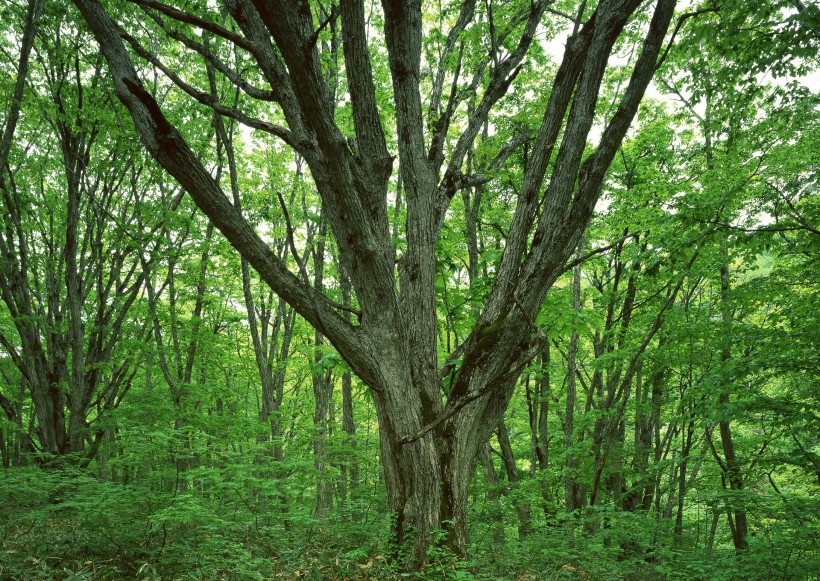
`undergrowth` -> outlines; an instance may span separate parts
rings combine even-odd
[[[651,527],[651,519],[634,515],[608,515],[610,526],[593,532],[578,525],[571,545],[567,537],[567,522],[544,523],[523,539],[518,539],[513,521],[507,525],[504,544],[494,543],[488,529],[493,523],[474,518],[469,560],[459,560],[436,543],[430,552],[425,573],[402,573],[400,563],[388,561],[390,521],[384,517],[385,498],[355,499],[335,509],[323,523],[313,517],[307,503],[293,502],[286,513],[281,510],[273,489],[265,489],[252,474],[202,478],[180,488],[167,474],[150,481],[154,485],[105,482],[75,469],[18,468],[0,471],[0,579],[114,580],[119,579],[161,580],[180,579],[443,579],[466,580],[504,579],[655,580],[666,579],[724,581],[752,579],[816,579],[819,572],[816,520],[804,519],[802,530],[789,530],[772,523],[769,529],[756,531],[749,551],[738,558],[727,542],[719,542],[711,552],[691,546],[674,547],[667,532]]]

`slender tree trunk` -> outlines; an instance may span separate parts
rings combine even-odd
[[[321,519],[325,519],[333,504],[333,484],[328,474],[327,441],[330,435],[332,385],[332,369],[322,368],[324,337],[317,330],[314,336],[314,367],[312,381],[315,407],[313,420],[314,426],[313,448],[314,452],[314,465],[316,472],[316,516]],[[315,241],[307,241],[315,245],[313,252],[314,272],[314,288],[322,291],[324,287],[324,273],[326,222],[321,212]]]
[[[709,534],[707,539],[706,548],[707,554],[712,552],[717,529],[720,518],[720,511],[715,505],[711,508],[713,512],[712,517]]]
[[[168,289],[169,324],[170,344],[166,344],[158,312],[159,298],[150,276],[151,268],[147,260],[142,259],[143,272],[147,282],[146,287],[148,307],[159,366],[166,383],[170,391],[175,413],[174,428],[180,434],[187,423],[187,415],[186,406],[198,351],[199,339],[205,295],[207,269],[209,261],[211,242],[214,230],[213,225],[208,223],[200,256],[197,286],[194,295],[194,304],[191,314],[192,323],[187,347],[183,350],[179,334],[178,325],[181,316],[178,310],[175,281],[177,264],[175,260],[169,259],[165,283],[163,287]],[[183,491],[187,486],[187,480],[179,477],[185,473],[190,463],[190,442],[187,436],[181,434],[181,446],[174,451],[177,473],[175,486]],[[166,229],[166,240],[173,240]]]
[[[521,476],[517,467],[509,436],[509,432],[505,422],[502,420],[499,424],[497,432],[497,436],[500,447],[502,457],[516,508],[518,514],[519,524],[518,528],[519,536],[519,540],[524,540],[531,532],[531,507],[527,498],[523,495],[519,489],[521,480]]]
[[[547,472],[549,465],[549,451],[548,417],[550,406],[550,385],[549,380],[550,346],[547,342],[536,360],[540,372],[535,381],[535,387],[531,391],[527,380],[527,395],[530,425],[531,447],[531,458],[530,477],[539,479],[542,498],[542,508],[546,521],[550,522],[555,513],[555,505],[549,485]]]
[[[539,470],[542,474],[540,482],[543,501],[543,510],[547,522],[551,522],[556,512],[556,502],[553,496],[548,475],[550,464],[550,437],[548,431],[548,420],[552,395],[550,383],[550,343],[546,342],[541,357],[541,376],[538,382],[539,402],[538,425],[538,446],[537,450]]]
[[[689,455],[691,450],[694,425],[694,421],[690,421],[685,429],[681,429],[681,459],[678,470],[677,508],[674,529],[675,547],[682,547],[683,531],[683,521],[684,503],[687,486],[687,474]]]
[[[576,443],[575,438],[575,415],[577,396],[577,383],[576,378],[579,335],[577,331],[573,329],[567,353],[566,398],[565,402],[564,443],[567,450],[565,465],[564,490],[565,510],[568,514],[573,513],[586,505],[586,492],[584,487],[579,481],[579,471],[580,463],[571,450]],[[581,268],[580,264],[573,269],[572,292],[573,310],[578,312],[582,309],[581,298]],[[567,536],[571,543],[574,536],[574,526],[573,519],[568,519],[567,524]],[[578,256],[582,256],[584,235],[578,248]]]
[[[661,408],[662,394],[666,379],[661,374],[657,374],[653,377],[652,388],[652,397],[651,404],[652,408],[653,436],[654,452],[653,456],[654,464],[657,466],[663,457],[664,452],[662,443],[661,432]],[[662,474],[659,470],[653,482],[647,484],[649,488],[645,490],[643,498],[643,505],[647,511],[655,501],[655,512],[659,513],[659,506],[661,490],[661,484]],[[670,425],[668,432],[673,431]]]
[[[657,477],[649,477],[648,472],[650,454],[654,458],[660,451],[655,448],[660,445],[659,429],[660,417],[660,401],[662,390],[665,380],[665,370],[658,370],[653,375],[648,389],[643,380],[638,382],[639,389],[636,394],[635,447],[632,466],[636,476],[629,496],[625,508],[630,511],[639,510],[647,511],[651,508],[655,484]],[[659,340],[659,348],[663,346],[666,339],[662,336]]]
[[[743,502],[743,496],[744,483],[739,461],[736,454],[728,411],[730,397],[727,389],[723,389],[719,394],[720,414],[719,430],[725,463],[725,470],[727,475],[732,496],[726,510],[730,525],[734,546],[737,551],[742,551],[748,548],[747,538],[748,530],[746,513]],[[721,248],[723,260],[720,271],[721,283],[721,308],[723,323],[723,346],[721,352],[721,361],[726,366],[731,359],[731,338],[732,312],[729,302],[730,282],[728,249],[725,241]],[[728,382],[729,378],[725,377],[723,381]]]
[[[13,444],[14,438],[13,436],[9,437],[10,435],[5,427],[0,427],[0,456],[2,459],[2,468],[10,468],[10,452]],[[9,422],[14,422],[13,408],[10,401],[0,394],[0,405],[3,409]]]
[[[294,312],[280,296],[275,299],[271,290],[258,306],[251,290],[250,264],[242,255],[241,266],[243,295],[257,368],[261,383],[262,400],[259,413],[261,423],[268,426],[266,433],[259,434],[259,443],[270,442],[270,453],[275,463],[272,476],[280,483],[287,476],[281,466],[285,456],[282,445],[279,412],[283,397],[287,364],[293,332]],[[232,197],[235,208],[241,209],[241,202],[236,161],[232,138],[220,115],[214,114],[214,123],[217,136],[223,147],[227,159]],[[280,484],[276,493],[283,518],[283,527],[287,532],[291,529],[289,504],[284,487]],[[211,94],[217,96],[217,91],[213,68],[209,66],[208,71]],[[280,242],[277,255],[284,256],[287,251],[286,245]],[[257,305],[261,310],[261,316],[257,318]]]
[[[479,459],[481,463],[487,489],[487,506],[489,506],[488,514],[491,522],[493,523],[492,529],[493,541],[496,546],[503,545],[505,539],[503,513],[499,504],[499,480],[494,467],[490,445],[487,443],[479,454]]]
[[[314,458],[314,467],[316,471],[316,507],[315,514],[320,519],[324,519],[333,506],[333,484],[328,472],[327,449],[327,441],[330,435],[329,431],[332,388],[332,374],[329,370],[328,371],[314,372],[313,381],[314,401],[315,405],[313,418],[314,428],[313,446]],[[321,359],[321,336],[317,336],[315,341],[316,351],[316,363]]]
[[[349,460],[345,465],[348,478],[348,484],[351,496],[355,494],[359,484],[359,468],[356,450],[356,428],[353,411],[352,374],[348,371],[344,371],[341,381],[342,393],[342,428],[347,436],[346,445],[349,449],[348,456]],[[340,284],[342,293],[344,306],[351,307],[352,301],[350,283],[345,273],[341,273],[341,280]],[[345,315],[348,321],[350,320],[350,313],[346,311]]]
[[[26,392],[26,382],[21,375],[18,388],[18,397],[15,412],[15,425],[18,436],[14,442],[12,457],[12,462],[14,466],[23,466],[22,452],[34,450],[31,441],[32,436],[30,430],[24,430],[22,413],[23,409],[23,403]],[[27,444],[25,447],[22,442]]]

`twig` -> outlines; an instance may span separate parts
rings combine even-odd
[[[304,263],[297,250],[294,239],[292,226],[287,206],[280,191],[276,192],[285,221],[286,227],[287,240],[293,257],[297,264],[299,271],[302,276],[305,283],[309,285],[309,278]]]
[[[656,70],[659,69],[667,57],[670,50],[674,42],[676,36],[685,21],[690,18],[696,16],[706,13],[719,13],[719,7],[712,7],[682,14],[679,18],[665,50],[661,57],[657,62],[656,66]]]
[[[639,236],[639,233],[635,232],[627,235],[606,246],[594,250],[565,265],[561,272],[563,273],[573,269],[576,266],[584,262],[591,257],[609,250],[629,239]]]
[[[491,383],[483,389],[458,401],[451,409],[445,411],[434,420],[427,424],[411,435],[401,438],[398,443],[400,445],[408,444],[418,440],[435,428],[450,418],[468,404],[488,394],[494,389],[495,385]]]
[[[513,293],[513,300],[515,304],[521,311],[524,318],[528,325],[534,329],[540,338],[545,339],[546,337],[543,331],[539,326],[535,324],[528,313],[520,302],[517,296]]]

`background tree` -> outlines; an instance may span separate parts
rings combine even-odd
[[[105,429],[90,426],[88,422],[101,424],[106,414],[119,404],[130,386],[138,363],[123,345],[142,334],[128,314],[142,287],[143,278],[137,266],[138,241],[110,233],[127,231],[134,226],[138,191],[146,186],[128,141],[119,141],[114,115],[99,61],[86,68],[81,35],[71,36],[51,11],[40,25],[52,42],[40,44],[30,53],[42,5],[30,5],[11,111],[5,125],[0,182],[5,225],[0,243],[3,255],[0,291],[10,324],[0,331],[0,343],[17,368],[30,393],[37,418],[36,431],[39,449],[47,455],[80,454],[86,464],[96,453]],[[20,101],[26,83],[42,98]],[[43,118],[47,124],[32,123]]]

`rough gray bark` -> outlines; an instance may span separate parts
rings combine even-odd
[[[551,91],[492,291],[463,347],[461,363],[445,362],[456,373],[445,402],[441,397],[436,339],[436,245],[449,203],[461,188],[492,177],[462,174],[465,157],[492,109],[513,82],[547,6],[546,0],[532,2],[515,49],[494,63],[480,101],[448,156],[440,155],[438,146],[427,148],[420,82],[422,15],[420,1],[383,1],[384,31],[392,81],[401,176],[406,200],[406,249],[394,278],[394,252],[388,218],[387,192],[394,161],[385,144],[366,44],[362,3],[346,0],[341,3],[344,57],[352,103],[356,147],[352,147],[333,119],[330,88],[323,77],[310,6],[306,0],[230,0],[226,4],[242,35],[206,23],[207,29],[243,47],[257,63],[286,119],[287,129],[252,120],[253,126],[279,137],[306,159],[359,306],[357,325],[341,316],[339,305],[292,273],[255,233],[238,209],[232,205],[142,84],[115,24],[97,0],[74,0],[97,39],[109,66],[118,97],[128,109],[146,150],[182,185],[225,236],[278,294],[329,340],[372,391],[381,432],[381,455],[398,544],[413,541],[411,568],[421,568],[438,529],[448,530],[447,543],[457,554],[465,554],[467,487],[476,455],[502,417],[523,366],[542,349],[544,337],[532,324],[546,293],[563,269],[592,213],[606,171],[634,115],[652,74],[676,2],[659,0],[628,86],[594,153],[582,161],[604,72],[615,42],[641,3],[637,0],[605,0],[570,39]],[[451,124],[446,114],[439,116],[434,134],[445,135]],[[557,149],[553,172],[543,192],[547,165]],[[445,112],[464,97],[455,91]],[[471,3],[465,3],[462,18],[471,20]],[[239,115],[216,103],[210,104],[227,115]]]

